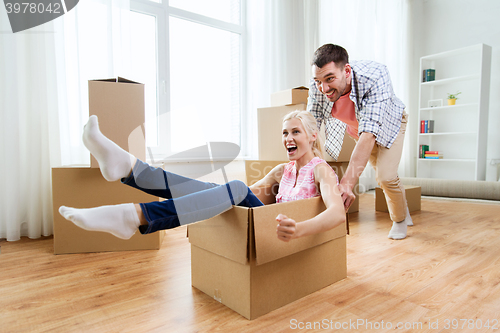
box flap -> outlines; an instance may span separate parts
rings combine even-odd
[[[115,78],[103,79],[89,80],[89,82],[117,82],[126,83],[141,84],[141,83],[134,81],[121,77],[117,76],[119,77]]]
[[[101,79],[89,80],[89,82],[117,82],[117,78],[111,78],[107,79]]]
[[[142,83],[140,83],[135,81],[129,80],[125,78],[121,77],[118,77],[117,82],[127,83],[140,84]]]
[[[325,206],[321,197],[301,200],[253,208],[253,221],[255,233],[255,240],[256,262],[259,265],[293,254],[343,236],[346,234],[346,226],[343,224],[331,230],[318,234],[292,240],[289,242],[284,242],[278,239],[276,235],[276,228],[277,224],[276,217],[281,213],[299,222],[313,217],[325,210]]]
[[[189,240],[191,244],[224,257],[243,264],[247,263],[247,251],[250,209],[244,207],[233,206],[233,208],[213,218],[189,225],[188,230]]]

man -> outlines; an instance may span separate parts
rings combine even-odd
[[[404,110],[405,106],[394,94],[391,81],[386,66],[372,61],[358,61],[349,63],[347,51],[339,45],[327,44],[315,50],[312,62],[313,79],[311,79],[307,109],[315,116],[319,128],[325,122],[326,137],[325,149],[336,160],[341,150],[345,133],[354,138],[356,142],[348,167],[339,185],[346,210],[350,206],[355,198],[353,189],[368,161],[375,168],[377,181],[384,192],[393,224],[388,237],[394,239],[405,239],[407,232],[407,225],[413,225],[407,206],[404,188],[400,182],[397,172],[402,153],[403,143],[407,120],[407,115]]]

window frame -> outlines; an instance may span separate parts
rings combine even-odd
[[[243,125],[243,119],[246,119],[246,82],[245,78],[246,58],[246,15],[245,11],[246,7],[246,0],[240,0],[240,24],[234,24],[177,8],[169,6],[169,0],[163,0],[159,3],[149,0],[130,0],[130,10],[142,14],[154,16],[156,20],[156,39],[157,53],[156,57],[157,77],[157,114],[161,114],[160,110],[165,110],[165,115],[158,118],[157,128],[158,134],[158,147],[147,147],[147,157],[148,161],[154,163],[155,161],[163,160],[172,155],[170,131],[161,129],[168,129],[170,125],[170,58],[169,35],[169,27],[170,17],[186,20],[213,28],[219,29],[240,35],[240,109],[240,143],[241,147],[240,156],[248,153],[242,149],[247,145],[242,141],[246,139],[248,131]],[[203,161],[208,159],[204,157],[192,157],[194,158],[179,159],[175,161],[190,161],[194,160]]]

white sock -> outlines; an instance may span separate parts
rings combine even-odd
[[[81,228],[90,231],[102,231],[110,233],[119,238],[124,239],[130,239],[138,229],[140,222],[134,204],[130,203],[128,204],[124,204],[108,206],[103,206],[85,209],[81,209],[62,206],[59,209],[60,214],[65,218]]]
[[[84,128],[83,139],[84,144],[98,162],[102,174],[105,179],[109,181],[115,181],[128,176],[130,174],[135,157],[104,136],[100,131],[97,116],[91,115],[88,121]]]
[[[398,240],[406,238],[407,232],[407,225],[405,221],[406,220],[399,222],[393,222],[393,225],[389,233],[388,238]]]
[[[410,215],[409,209],[407,206],[407,214],[405,220],[405,221],[407,225],[408,226],[412,226],[414,225],[412,221],[412,219]]]

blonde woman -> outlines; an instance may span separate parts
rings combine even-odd
[[[107,232],[123,239],[131,238],[138,230],[144,234],[177,227],[210,218],[230,209],[234,205],[249,207],[255,207],[264,205],[259,199],[262,189],[279,184],[279,189],[275,199],[277,203],[321,196],[327,209],[310,220],[296,221],[282,214],[277,215],[277,237],[283,241],[318,233],[331,229],[345,222],[345,211],[338,187],[338,180],[336,174],[322,158],[322,150],[314,117],[308,111],[294,111],[284,117],[282,143],[287,152],[290,162],[278,165],[261,180],[248,188],[242,181],[232,181],[223,185],[203,182],[171,173],[160,168],[154,168],[132,156],[107,138],[100,132],[96,116],[91,116],[84,129],[83,140],[85,145],[98,161],[101,172],[106,180],[111,181],[121,180],[122,183],[167,200],[161,202],[141,203],[132,203],[81,209],[61,206],[59,210],[60,214],[78,226],[86,230]]]

